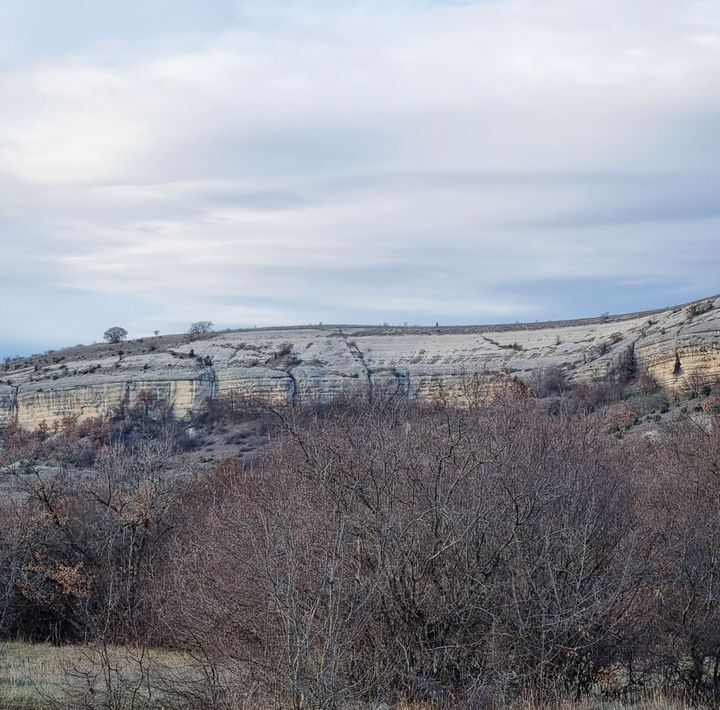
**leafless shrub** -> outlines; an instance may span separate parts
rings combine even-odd
[[[681,389],[682,395],[690,399],[694,399],[702,392],[706,385],[707,381],[707,377],[699,372],[690,372],[683,377]]]
[[[17,524],[22,545],[14,551],[16,574],[8,614],[13,618],[7,633],[18,633],[27,638],[61,642],[108,634],[115,641],[130,639],[147,620],[150,609],[146,591],[153,565],[161,553],[162,541],[170,529],[175,486],[172,480],[164,480],[162,473],[172,451],[172,441],[160,439],[129,448],[118,445],[103,448],[97,456],[95,475],[87,480],[73,478],[69,471],[43,472],[31,465],[16,473],[22,499],[4,514],[10,532]]]
[[[133,446],[101,444],[92,476],[74,480],[70,471],[44,472],[31,463],[14,473],[24,494],[0,506],[0,634],[38,639],[93,641],[95,650],[75,681],[75,707],[133,707],[132,702],[177,708],[350,708],[382,703],[399,707],[500,707],[575,702],[602,692],[613,698],[639,699],[657,690],[686,702],[716,704],[720,699],[720,561],[720,417],[712,407],[700,417],[680,416],[660,427],[656,437],[610,437],[638,415],[629,402],[593,408],[561,406],[550,415],[534,400],[508,387],[491,400],[456,410],[440,398],[433,406],[419,406],[402,397],[346,397],[339,401],[273,411],[272,441],[251,465],[230,457],[205,476],[172,477],[173,439],[165,437]],[[11,431],[2,446],[37,451],[34,437]],[[132,649],[122,664],[111,649],[120,642]],[[171,658],[150,649],[172,649]]]
[[[710,300],[699,303],[694,303],[689,305],[686,310],[687,315],[686,320],[689,324],[696,317],[706,313],[713,309],[715,303],[711,300]]]
[[[637,387],[643,392],[650,394],[658,393],[659,387],[657,382],[647,370],[643,369],[639,374],[637,378]]]
[[[83,659],[71,667],[65,677],[61,694],[50,706],[61,710],[69,707],[79,710],[162,710],[168,706],[158,695],[157,684],[152,671],[152,662],[147,649],[143,647],[121,650],[111,647],[105,641],[88,646],[82,653]]]
[[[620,402],[613,405],[607,410],[604,421],[606,430],[609,433],[623,432],[629,429],[636,423],[638,416],[638,411],[627,402]]]
[[[483,684],[510,695],[522,686],[553,687],[557,682],[579,690],[589,687],[599,669],[617,661],[622,646],[605,622],[625,620],[635,575],[624,562],[633,538],[628,535],[630,495],[605,451],[603,435],[559,418],[545,418],[523,398],[503,401],[470,417],[444,408],[416,411],[397,399],[309,419],[287,421],[290,438],[266,453],[261,473],[245,476],[178,552],[166,626],[181,632],[181,643],[225,671],[239,662],[265,696],[296,706],[331,707],[345,701],[383,697],[440,700],[450,698],[458,689]],[[603,549],[617,565],[612,574],[587,563]],[[566,574],[584,580],[578,588],[562,586]],[[538,455],[542,450],[545,463],[538,469]]]
[[[213,322],[206,320],[202,321],[197,321],[192,323],[187,331],[188,335],[193,336],[201,335],[211,333],[213,328]]]
[[[714,395],[710,395],[703,401],[702,406],[702,411],[706,414],[715,414],[720,413],[720,399]]]
[[[567,388],[567,379],[563,370],[558,367],[539,368],[534,374],[532,385],[532,389],[536,396],[542,398],[550,396],[563,394]]]
[[[274,355],[277,358],[281,358],[290,354],[293,348],[293,344],[289,342],[282,342],[278,347]]]

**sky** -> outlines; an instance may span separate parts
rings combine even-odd
[[[122,325],[134,336],[182,331],[200,318],[224,327],[319,323],[485,323],[560,319],[661,307],[720,293],[720,2],[714,0],[277,0],[0,0],[0,356],[101,340],[107,326]]]

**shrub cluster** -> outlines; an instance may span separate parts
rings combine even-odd
[[[489,707],[529,694],[539,697],[604,695],[624,698],[656,689],[694,701],[720,702],[720,414],[711,407],[700,417],[678,416],[655,437],[612,437],[606,413],[572,406],[548,411],[534,400],[510,390],[490,403],[463,410],[414,405],[401,398],[344,401],[322,407],[276,411],[271,442],[249,467],[229,458],[210,474],[198,475],[177,455],[173,437],[162,433],[140,441],[99,443],[92,475],[44,472],[30,465],[16,471],[22,490],[0,506],[0,636],[58,642],[87,642],[172,650],[183,664],[156,662],[144,681],[176,708],[292,707],[323,708],[431,702],[440,706]],[[617,427],[630,420],[617,411]]]

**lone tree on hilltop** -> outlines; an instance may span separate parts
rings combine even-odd
[[[108,329],[103,335],[104,340],[109,343],[114,344],[119,343],[126,339],[128,334],[126,330],[121,327],[116,326]]]
[[[213,323],[210,321],[197,321],[193,322],[188,330],[188,335],[193,336],[205,334],[212,332],[213,327]]]

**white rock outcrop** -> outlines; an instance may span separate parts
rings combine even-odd
[[[570,381],[590,381],[605,374],[630,351],[639,365],[670,393],[717,382],[720,378],[720,296],[688,306],[629,316],[558,323],[507,326],[438,328],[309,327],[222,332],[190,342],[187,336],[164,336],[119,344],[81,347],[9,362],[0,373],[0,426],[15,422],[28,429],[57,422],[66,417],[85,418],[108,414],[119,407],[136,405],[143,396],[171,408],[180,419],[201,408],[207,400],[231,393],[256,396],[267,402],[298,403],[309,398],[330,398],[339,394],[360,391],[399,390],[409,397],[430,400],[440,395],[461,400],[478,381],[490,386],[503,378],[516,377],[531,386],[538,370],[560,367]]]

